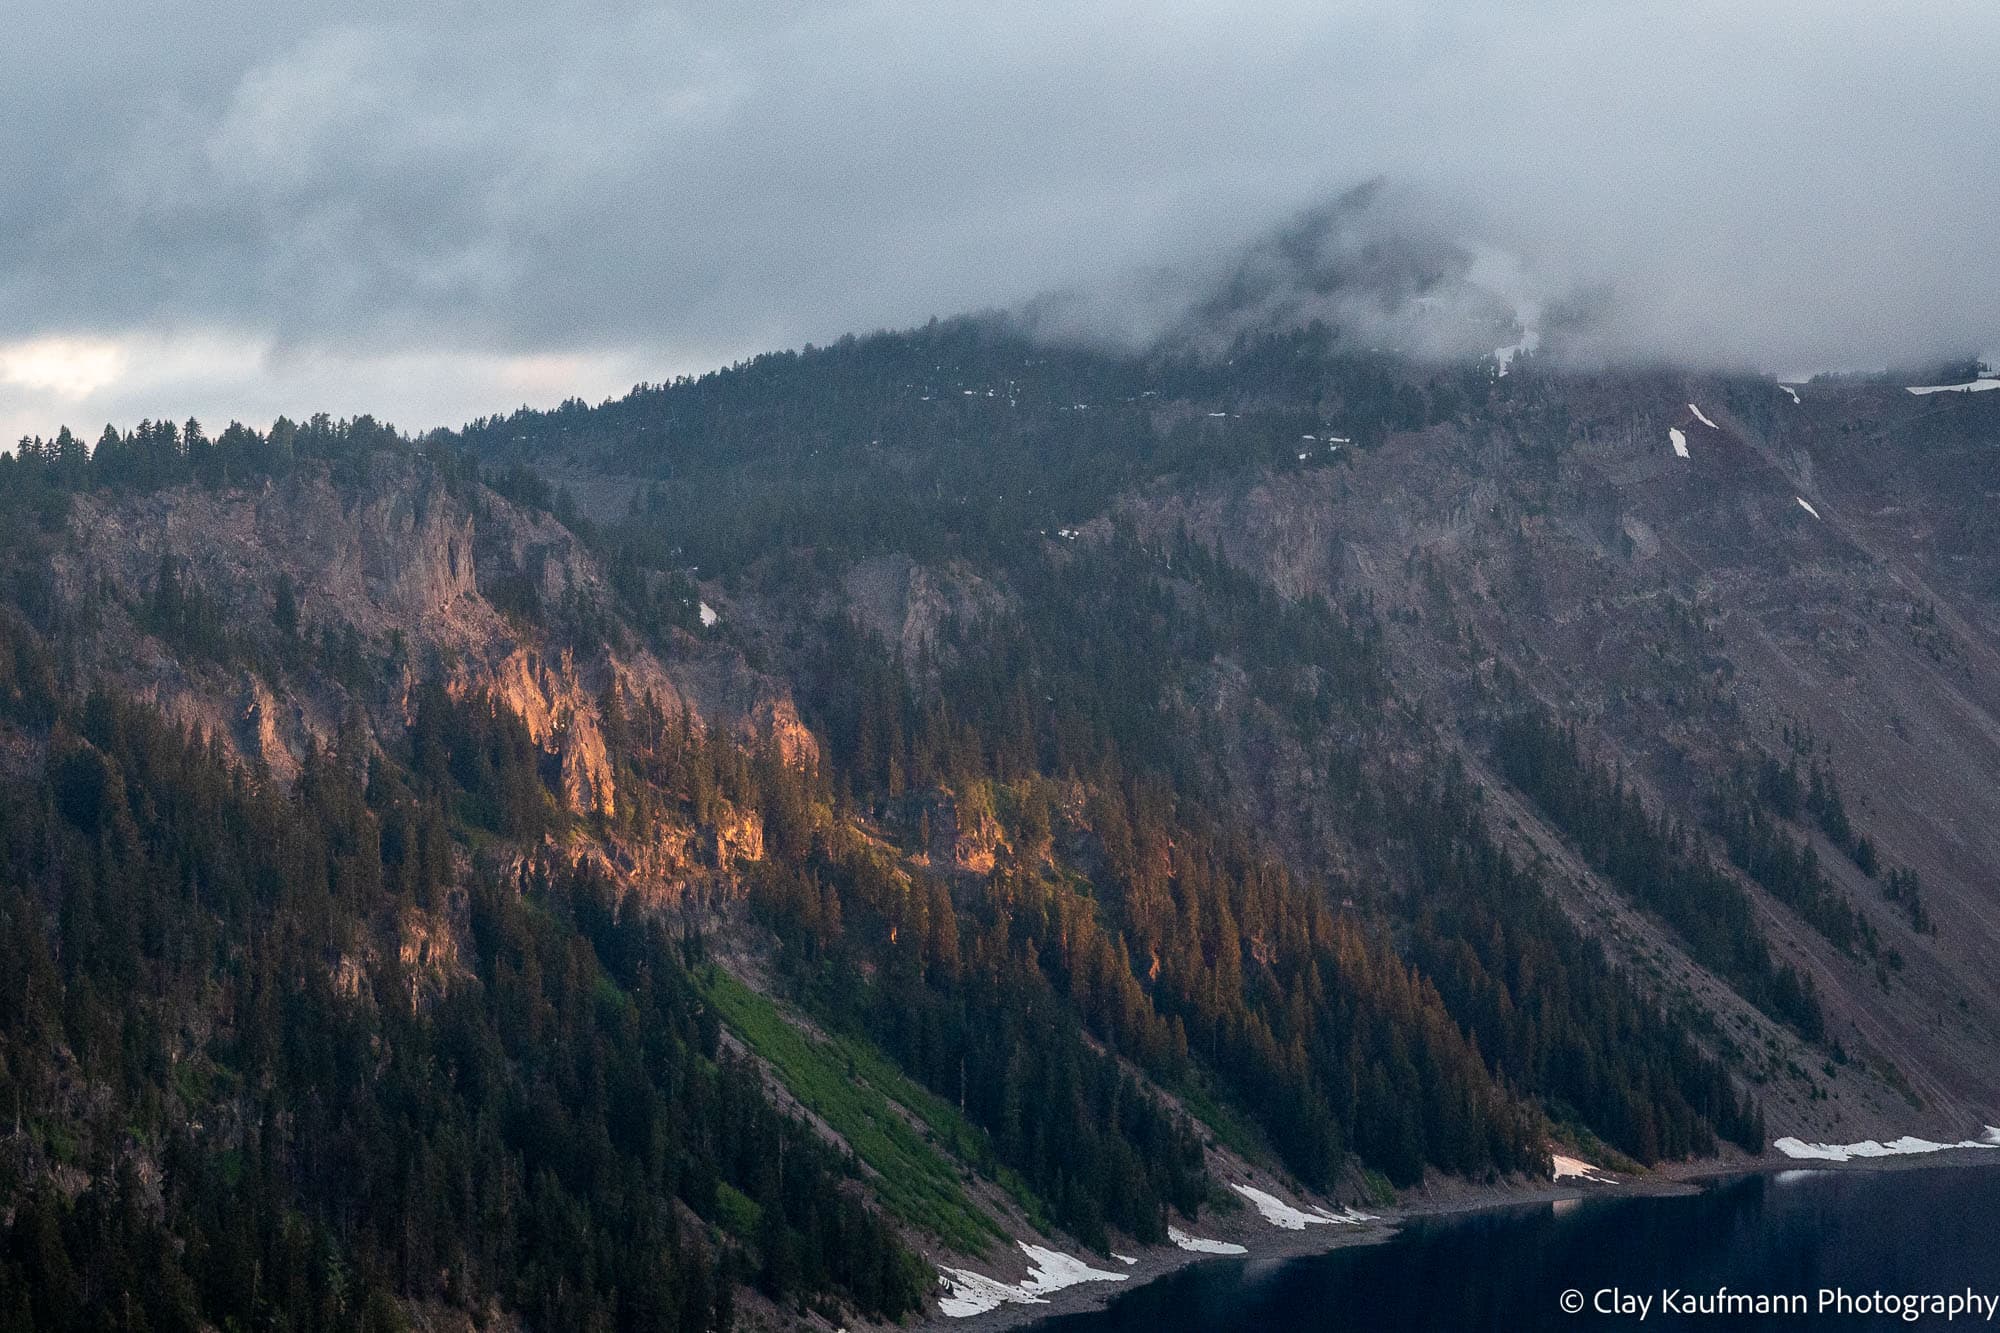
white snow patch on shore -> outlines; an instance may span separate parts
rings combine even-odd
[[[1127,1266],[1135,1266],[1138,1262],[1137,1258],[1113,1252],[1111,1257]]]
[[[1906,389],[1910,394],[1922,396],[1944,392],[1981,392],[2000,388],[2000,378],[1981,378],[1967,383],[1952,385],[1913,386]]]
[[[1006,1303],[1047,1303],[1039,1298],[1028,1295],[1019,1288],[968,1270],[940,1266],[939,1281],[946,1293],[940,1300],[939,1309],[941,1314],[954,1318],[965,1318],[989,1312]]]
[[[1669,428],[1668,435],[1675,455],[1684,459],[1690,457],[1685,435],[1677,428]]]
[[[1795,497],[1797,503],[1817,520],[1821,518],[1821,516],[1814,506],[1802,497]]]
[[[1795,405],[1799,404],[1801,401],[1799,396],[1795,389],[1788,385],[1781,384],[1777,386],[1783,391],[1788,394]]]
[[[1558,1181],[1571,1178],[1583,1179],[1599,1183],[1612,1183],[1610,1177],[1603,1173],[1602,1168],[1583,1160],[1559,1154],[1552,1154],[1552,1179]]]
[[[940,1301],[940,1312],[948,1317],[963,1318],[989,1312],[1004,1304],[1046,1304],[1045,1295],[1087,1282],[1100,1281],[1124,1282],[1130,1275],[1094,1269],[1082,1261],[1061,1252],[1021,1242],[1020,1246],[1032,1265],[1029,1276],[1017,1284],[1008,1284],[969,1270],[940,1266],[938,1281],[946,1290]],[[1137,1261],[1133,1259],[1116,1256],[1129,1266]]]
[[[1714,422],[1707,417],[1697,405],[1689,403],[1689,409],[1700,422],[1711,429],[1721,429]]]
[[[1941,1143],[1907,1135],[1887,1143],[1870,1140],[1852,1144],[1809,1143],[1789,1136],[1774,1140],[1773,1147],[1788,1157],[1798,1160],[1846,1161],[1904,1155],[1917,1155],[1962,1148],[2000,1148],[2000,1132],[1988,1127],[1985,1137],[1950,1143]]]
[[[1267,1222],[1283,1229],[1301,1231],[1307,1226],[1338,1223],[1347,1225],[1351,1219],[1318,1209],[1311,1212],[1302,1211],[1259,1189],[1232,1182],[1230,1188],[1252,1202]]]
[[[698,611],[700,622],[704,627],[712,627],[718,623],[719,616],[715,609],[705,602],[701,600]]]
[[[1794,1137],[1787,1136],[1774,1141],[1773,1147],[1788,1157],[1797,1160],[1816,1160],[1845,1161],[1854,1155],[1854,1149],[1863,1145],[1840,1146],[1807,1143]],[[1879,1149],[1880,1145],[1872,1144],[1866,1145]]]
[[[1035,1297],[1087,1282],[1103,1281],[1124,1282],[1130,1275],[1095,1269],[1073,1256],[1023,1242],[1020,1247],[1034,1265],[1031,1273],[1021,1284],[1021,1290]]]
[[[1168,1234],[1170,1242],[1185,1251],[1223,1255],[1236,1255],[1247,1254],[1247,1248],[1239,1244],[1191,1236],[1177,1228],[1169,1227]]]

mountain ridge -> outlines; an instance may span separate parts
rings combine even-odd
[[[1772,1138],[1969,1137],[1992,1114],[1996,995],[1976,964],[1994,920],[1980,878],[2000,757],[1992,559],[1977,536],[1999,414],[1978,395],[1906,396],[1897,385],[1817,384],[1792,399],[1766,380],[1659,372],[1558,373],[1536,358],[1437,367],[1339,350],[1319,331],[1244,339],[1221,360],[1053,348],[974,320],[761,360],[596,407],[521,414],[411,441],[366,420],[205,435],[192,424],[26,448],[5,464],[6,764],[24,820],[83,894],[151,895],[118,877],[174,846],[145,803],[237,773],[247,802],[292,803],[343,852],[289,869],[268,910],[309,914],[333,964],[305,988],[400,1052],[467,1018],[471,996],[595,994],[603,1034],[649,1003],[733,1098],[746,1060],[772,1143],[794,1143],[769,1106],[805,1111],[832,1155],[791,1185],[742,1155],[671,1187],[675,1260],[597,1268],[583,1289],[526,1280],[560,1258],[524,1227],[516,1265],[465,1256],[440,1280],[391,1250],[363,1248],[372,1320],[604,1318],[621,1326],[706,1326],[741,1287],[743,1319],[893,1318],[918,1308],[933,1264],[992,1263],[996,1233],[1107,1253],[1208,1226],[1252,1188],[1365,1207],[1403,1190],[1547,1174],[1552,1146],[1631,1166],[1767,1149]],[[44,1090],[5,1154],[15,1217],[82,1237],[128,1163],[158,1246],[194,1275],[213,1236],[190,1163],[245,1152],[302,1073],[264,1064],[267,1092],[153,1088],[76,1016],[75,987],[153,982],[168,1001],[119,1001],[210,1037],[153,1040],[226,1089],[264,1019],[218,1017],[224,979],[145,939],[82,955],[61,944],[75,894],[26,879],[8,888],[21,936],[58,942],[18,1012],[58,1023],[65,1078],[141,1107],[136,1134],[78,1133],[80,1101]],[[395,1217],[343,1199],[290,1147],[270,1151],[257,1197],[338,1239]],[[156,1322],[278,1307],[195,1276],[152,1302]],[[523,982],[492,943],[529,932],[568,956],[574,980]],[[612,1198],[583,1155],[548,1165],[557,1194],[587,1212]],[[492,1028],[521,1071],[549,1058],[539,1038],[496,1008]],[[811,1228],[859,1197],[871,1222],[863,1253]],[[1935,767],[1875,747],[1904,734],[1938,742]],[[269,947],[226,914],[214,927],[250,957]],[[492,1163],[538,1161],[534,1141],[506,1133]],[[708,1291],[675,1314],[638,1291]],[[222,1138],[173,1127],[229,1108]]]

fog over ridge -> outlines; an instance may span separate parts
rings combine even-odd
[[[1287,320],[1317,309],[1365,331],[1372,309],[1355,290],[1430,298],[1421,308],[1380,301],[1381,337],[1421,354],[1493,350],[1488,323],[1587,307],[1563,344],[1572,355],[1801,372],[2000,351],[2000,8],[1950,0],[1915,16],[1861,4],[1460,3],[1124,3],[624,3],[262,6],[22,0],[0,58],[0,435],[164,413],[265,418],[280,411],[373,411],[414,429],[576,393],[593,398],[758,351],[979,308],[1028,306],[1054,330],[1143,339],[1197,320],[1219,283],[1256,296],[1230,312]],[[1374,256],[1429,257],[1466,280],[1433,288],[1381,269],[1343,298],[1283,245],[1317,225],[1349,268]]]

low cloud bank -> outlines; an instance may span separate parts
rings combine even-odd
[[[189,410],[212,416],[324,407],[328,384],[416,428],[567,393],[533,383],[537,367],[572,364],[586,396],[776,346],[1029,300],[1051,330],[1128,338],[1312,316],[1422,355],[1502,348],[1519,327],[1580,359],[1645,358],[1786,372],[1899,364],[2000,350],[2000,135],[2000,13],[1982,0],[1946,0],[1921,16],[1864,4],[1321,3],[1019,3],[645,4],[608,0],[425,9],[359,0],[303,9],[225,0],[150,26],[114,0],[23,0],[0,55],[0,430]],[[410,367],[426,359],[482,370],[424,381]]]

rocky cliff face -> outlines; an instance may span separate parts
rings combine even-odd
[[[61,588],[74,597],[102,578],[122,600],[139,601],[150,588],[164,555],[182,561],[187,575],[240,627],[269,622],[278,575],[305,576],[296,587],[302,622],[349,624],[371,640],[422,625],[424,637],[442,646],[471,644],[485,635],[489,610],[478,597],[473,516],[430,469],[418,461],[378,454],[352,484],[338,485],[325,469],[301,468],[282,480],[265,479],[248,489],[175,488],[120,502],[84,496],[72,514],[73,552],[58,568]]]
[[[2000,947],[2000,615],[2000,548],[1989,539],[2000,464],[1989,438],[1960,424],[1966,404],[1937,405],[1878,386],[1805,386],[1799,404],[1770,384],[1666,378],[1556,383],[1564,436],[1443,425],[1282,477],[1196,486],[1165,482],[1122,502],[1123,518],[1159,538],[1185,529],[1288,597],[1368,598],[1385,624],[1396,680],[1476,765],[1499,675],[1519,680],[1643,791],[1649,805],[1700,830],[1712,786],[1746,754],[1814,755],[1845,788],[1854,819],[1890,864],[1920,873],[1936,930],[1916,930],[1895,902],[1817,829],[1803,830],[1821,867],[1898,955],[1893,969],[1842,952],[1746,879],[1779,949],[1814,979],[1856,1068],[1803,1081],[1785,1069],[1822,1063],[1681,957],[1672,939],[1626,907],[1489,773],[1499,828],[1524,856],[1562,866],[1571,913],[1615,953],[1667,978],[1664,984],[1781,1053],[1765,1063],[1773,1120],[1825,1135],[1895,1133],[1918,1120],[1951,1133],[2000,1106],[2000,984],[1987,962]],[[1242,767],[1242,787],[1287,810],[1322,810],[1305,756],[1263,753]],[[1225,666],[1203,704],[1249,743]],[[1338,845],[1337,819],[1320,829],[1321,847]]]
[[[932,662],[943,648],[941,637],[950,627],[978,623],[1007,608],[1010,603],[1001,590],[964,565],[933,569],[900,554],[861,560],[846,572],[843,582],[848,605],[858,622],[913,669]]]
[[[992,873],[1007,845],[1006,834],[995,814],[990,785],[978,782],[962,793],[941,789],[931,795],[924,813],[932,832],[928,853],[932,865],[962,873],[984,875]]]
[[[372,745],[408,724],[415,686],[436,674],[452,695],[485,694],[516,715],[559,769],[561,797],[574,813],[616,815],[619,796],[602,729],[601,702],[614,684],[627,700],[654,699],[668,718],[686,712],[696,730],[716,726],[744,740],[771,737],[793,759],[816,753],[784,686],[755,673],[729,648],[683,636],[668,641],[665,658],[627,634],[582,648],[561,633],[586,615],[603,621],[610,599],[602,572],[574,536],[547,515],[526,511],[476,483],[452,485],[420,458],[378,453],[356,463],[357,476],[304,466],[282,480],[218,491],[185,486],[129,499],[80,498],[52,572],[55,595],[79,634],[85,670],[137,692],[283,781],[295,777],[308,747],[333,748],[358,726]],[[179,634],[156,613],[164,572],[193,607],[194,628]],[[523,596],[534,600],[536,616],[509,614]]]
[[[560,758],[562,796],[570,809],[579,813],[616,814],[615,784],[593,694],[584,687],[573,653],[565,648],[552,661],[537,652],[517,648],[487,674],[452,681],[456,692],[483,691],[523,720],[533,741]]]

